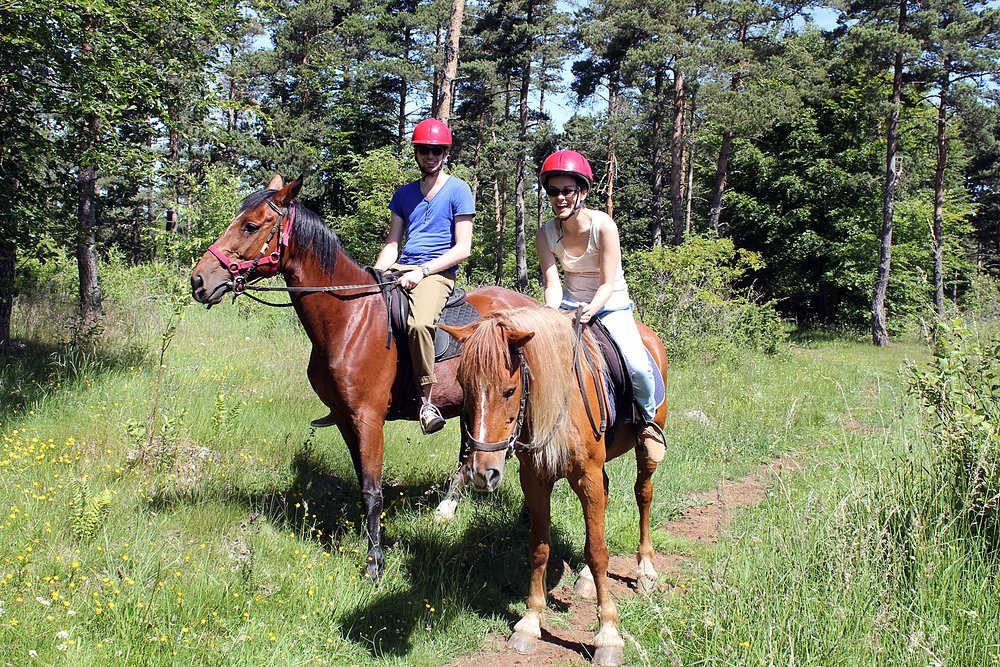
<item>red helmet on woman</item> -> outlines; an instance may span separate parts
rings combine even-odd
[[[418,123],[414,129],[412,139],[412,144],[427,145],[439,145],[450,146],[452,143],[452,135],[450,130],[446,124],[434,118],[429,118]]]
[[[543,187],[546,187],[548,179],[552,176],[563,174],[583,179],[586,183],[587,189],[591,187],[593,180],[593,172],[589,163],[583,155],[575,151],[569,150],[559,150],[549,155],[544,161],[539,174],[539,179]]]

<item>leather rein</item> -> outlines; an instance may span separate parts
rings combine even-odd
[[[278,207],[271,198],[265,202],[278,216],[256,258],[252,260],[237,261],[231,258],[213,242],[208,249],[229,272],[233,280],[233,301],[239,296],[244,295],[262,304],[275,307],[291,307],[292,303],[275,303],[266,301],[252,295],[247,290],[270,292],[306,293],[335,293],[341,291],[377,288],[398,283],[398,273],[386,274],[391,276],[390,280],[364,284],[303,287],[257,286],[256,282],[273,276],[280,268],[283,248],[287,248],[295,215],[294,203],[284,208]],[[273,252],[267,252],[283,220],[286,222]],[[269,275],[252,275],[261,267],[269,267],[273,265],[275,271]]]

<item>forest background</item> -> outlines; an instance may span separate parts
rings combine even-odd
[[[589,205],[609,210],[621,228],[625,263],[644,317],[668,339],[685,333],[671,328],[679,301],[657,297],[669,283],[685,282],[697,294],[701,275],[726,282],[741,319],[789,321],[871,332],[876,343],[987,290],[1000,263],[1000,213],[997,85],[1000,39],[996,4],[942,0],[848,3],[733,1],[570,4],[545,0],[515,2],[304,0],[298,2],[157,0],[149,3],[9,0],[1,5],[0,129],[0,340],[8,340],[14,296],[39,286],[41,266],[76,260],[83,322],[101,317],[100,262],[190,264],[228,221],[241,194],[260,188],[275,173],[306,176],[303,202],[323,215],[358,261],[372,262],[388,228],[387,200],[395,187],[416,175],[407,136],[415,122],[432,114],[451,123],[456,139],[449,168],[472,183],[479,204],[473,255],[465,265],[464,282],[536,289],[530,235],[548,213],[535,176],[542,158],[557,147],[587,154],[598,176]],[[568,99],[574,111],[559,128],[551,112]],[[820,10],[836,27],[820,31],[811,18]]]
[[[640,318],[659,332],[670,353],[668,459],[654,477],[653,537],[658,554],[687,564],[662,570],[662,586],[651,596],[620,599],[627,664],[1000,665],[1000,602],[995,593],[1000,550],[1000,420],[998,116],[998,9],[996,3],[905,0],[834,5],[749,1],[625,3],[304,0],[290,3],[171,0],[0,0],[0,640],[0,665],[439,665],[481,652],[523,612],[527,535],[516,481],[492,496],[463,500],[454,526],[433,523],[433,508],[454,465],[459,424],[424,438],[410,422],[386,425],[387,575],[378,587],[364,580],[359,494],[349,453],[332,431],[307,428],[321,407],[303,376],[310,344],[292,313],[241,299],[221,312],[191,308],[189,268],[231,219],[242,196],[263,187],[275,173],[306,178],[301,200],[324,218],[359,262],[372,262],[388,227],[387,203],[395,187],[417,176],[408,139],[414,123],[430,115],[447,119],[457,137],[449,170],[472,183],[478,203],[473,252],[459,276],[462,285],[499,284],[539,294],[529,239],[547,209],[534,176],[543,157],[557,147],[587,154],[598,176],[588,203],[611,212],[622,231],[624,265]],[[770,492],[708,548],[665,526],[708,504],[726,505],[728,483],[767,469],[787,461],[789,474],[769,475]],[[635,549],[632,461],[610,463],[609,546],[618,557]],[[554,563],[571,575],[581,567],[584,530],[576,497],[562,484],[555,491]],[[554,604],[549,629],[565,632],[572,613]]]

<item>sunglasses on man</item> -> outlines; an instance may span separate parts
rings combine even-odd
[[[566,198],[568,198],[580,192],[580,188],[568,187],[560,189],[553,187],[547,187],[545,191],[548,197],[554,198],[560,195]]]
[[[440,156],[447,150],[447,146],[417,146],[416,149],[417,153],[423,156],[425,156],[429,154],[433,154],[435,156]]]

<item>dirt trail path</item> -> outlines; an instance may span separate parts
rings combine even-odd
[[[550,591],[549,607],[566,611],[561,616],[568,621],[569,628],[564,621],[553,622],[552,615],[548,616],[537,651],[531,655],[519,655],[505,646],[506,635],[490,635],[479,653],[449,663],[448,667],[570,667],[589,665],[592,652],[593,625],[596,621],[596,610],[592,602],[574,599],[571,586],[567,577]],[[684,538],[702,545],[712,545],[718,541],[721,530],[732,520],[734,511],[761,502],[767,490],[784,470],[798,470],[800,465],[789,455],[762,466],[741,480],[723,482],[714,489],[688,496],[692,504],[677,519],[661,525],[661,529],[676,537]],[[612,593],[617,600],[635,596],[635,560],[633,555],[612,555],[608,571]],[[659,575],[658,588],[669,588],[680,576],[683,556],[656,554],[654,565]],[[563,572],[572,573],[571,568],[564,563]]]

